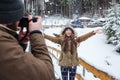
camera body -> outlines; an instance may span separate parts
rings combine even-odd
[[[22,27],[29,27],[29,23],[32,19],[33,22],[37,22],[37,18],[34,17],[30,20],[28,20],[28,17],[23,17],[20,21],[19,25],[17,26]]]

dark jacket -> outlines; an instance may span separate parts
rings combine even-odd
[[[50,57],[48,53],[48,51],[46,45],[44,41],[44,37],[40,34],[38,33],[34,33],[30,35],[31,49],[32,53],[25,53],[25,52],[21,46],[19,44],[18,40],[15,38],[16,34],[14,31],[4,28],[4,26],[0,25],[0,80],[55,80],[54,72],[53,67],[53,65]]]
[[[66,45],[67,51],[63,51],[64,49],[63,48],[65,47],[65,43],[63,42],[65,37],[63,36],[65,35],[63,35],[59,37],[55,37],[45,34],[44,33],[44,37],[49,40],[56,43],[61,45],[61,53],[59,59],[59,65],[62,66],[75,66],[79,65],[79,61],[77,51],[77,46],[71,44],[71,40],[69,38],[68,40],[67,46],[68,45],[67,47]],[[78,44],[87,39],[95,34],[93,31],[90,32],[82,36],[76,37],[74,37],[76,43],[77,41],[77,45]]]

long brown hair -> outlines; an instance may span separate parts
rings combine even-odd
[[[71,40],[71,54],[75,53],[73,52],[74,48],[73,46],[77,47],[77,43],[75,39],[75,34],[74,30],[70,27],[66,27],[61,34],[64,36],[63,45],[64,43],[63,51],[66,53],[68,50],[68,41]],[[65,33],[66,31],[67,30],[70,29],[72,33],[71,36],[68,37],[68,35],[67,37]]]

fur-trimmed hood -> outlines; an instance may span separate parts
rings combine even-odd
[[[64,35],[66,30],[69,29],[72,31],[72,34],[77,35],[76,31],[70,26],[66,27],[65,27],[62,29],[60,34],[63,35]]]

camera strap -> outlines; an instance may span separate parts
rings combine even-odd
[[[22,43],[25,38],[26,38],[28,33],[29,33],[28,27],[27,26],[27,30],[24,36],[22,36],[24,37],[20,39],[19,43]]]

